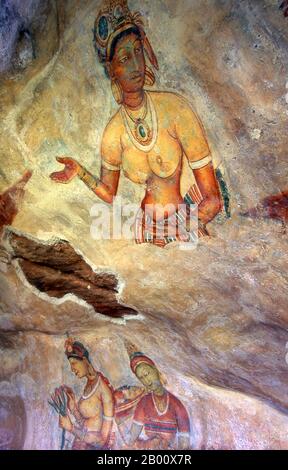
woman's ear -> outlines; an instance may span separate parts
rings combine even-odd
[[[161,386],[166,386],[167,384],[167,380],[164,374],[158,371],[159,376],[161,384],[163,385]]]
[[[91,363],[87,360],[88,366],[88,376],[92,378],[95,376],[95,371]]]
[[[111,63],[107,61],[106,64],[106,69],[109,76],[112,81],[114,78],[114,76],[112,68]]]

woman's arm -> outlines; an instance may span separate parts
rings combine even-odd
[[[174,407],[177,421],[178,429],[178,450],[185,450],[190,448],[190,421],[189,416],[186,409],[179,399],[173,396],[172,401],[174,403]]]
[[[99,198],[108,203],[112,203],[114,197],[117,193],[121,167],[122,151],[119,134],[119,123],[117,119],[112,119],[107,125],[102,138],[101,149],[101,168],[100,179],[94,176],[83,166],[73,158],[64,156],[55,158],[57,161],[65,165],[64,170],[52,173],[49,177],[54,181],[60,183],[68,183],[77,176],[83,181],[85,185],[95,193]]]
[[[198,212],[200,221],[205,224],[212,220],[223,207],[222,201],[212,162],[211,153],[202,124],[185,99],[179,96],[175,97],[176,102],[177,114],[175,122],[175,131],[182,148],[195,177],[196,182],[203,198],[198,208]]]
[[[83,419],[82,423],[78,422],[74,425],[68,415],[64,417],[60,416],[59,419],[59,426],[64,429],[73,434],[76,439],[92,446],[99,449],[103,448],[107,442],[108,434],[104,439],[102,431],[93,431],[91,428],[98,425],[99,416],[95,416],[95,418]],[[110,425],[112,427],[112,421]]]
[[[74,159],[69,157],[57,157],[57,161],[64,164],[65,166],[64,170],[52,173],[49,177],[54,181],[60,183],[69,183],[74,177],[78,176],[85,184],[90,189],[100,198],[107,203],[113,203],[113,198],[117,193],[120,174],[120,170],[112,170],[105,168],[102,164],[100,179],[94,176]]]
[[[137,423],[133,422],[130,430],[126,427],[124,422],[120,423],[119,422],[117,423],[120,434],[125,444],[129,447],[135,444],[141,433],[143,426]]]
[[[98,410],[96,415],[88,418],[83,417],[74,399],[72,401],[72,395],[70,391],[68,396],[69,404],[69,410],[73,415],[76,421],[74,425],[69,416],[59,418],[59,423],[62,428],[64,428],[75,436],[78,440],[91,445],[96,448],[101,449],[107,444],[111,432],[114,419],[114,402],[111,389],[103,381],[101,384],[101,390],[102,416],[99,416]],[[102,420],[102,426],[100,430],[96,431],[93,429],[99,429],[99,425]]]
[[[196,182],[203,198],[203,199],[198,208],[198,216],[200,220],[204,225],[211,221],[223,207],[223,204],[218,184],[215,175],[214,168],[211,162],[202,168],[193,170]]]
[[[114,419],[114,401],[111,388],[105,383],[103,381],[101,384],[101,390],[102,412],[102,419],[103,417],[101,432],[102,439],[104,444],[107,442],[111,432]]]
[[[155,436],[148,439],[138,439],[143,429],[143,425],[139,423],[133,422],[130,429],[126,425],[125,421],[117,422],[119,432],[124,442],[129,450],[133,445],[137,450],[153,449],[157,449],[159,450],[163,448],[167,448],[167,446],[160,436]]]

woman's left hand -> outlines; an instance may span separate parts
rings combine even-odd
[[[60,414],[59,419],[59,425],[61,428],[66,430],[70,432],[72,431],[73,427],[72,423],[69,417],[70,416],[61,416]]]
[[[63,157],[58,156],[56,159],[59,163],[61,163],[65,165],[64,169],[60,171],[54,172],[50,174],[50,178],[54,181],[60,183],[68,183],[73,180],[72,179],[76,177],[81,168],[78,162],[74,159],[70,157],[63,156]]]
[[[70,387],[67,387],[66,385],[62,387],[65,392],[67,397],[67,405],[69,410],[73,415],[77,409],[77,403],[74,392],[73,391]]]

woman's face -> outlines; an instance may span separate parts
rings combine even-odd
[[[143,88],[145,80],[145,61],[142,43],[138,36],[134,33],[132,33],[120,39],[117,43],[112,61],[110,63],[110,73],[111,79],[116,79],[124,92],[129,93],[139,91]]]
[[[158,388],[162,386],[161,383],[159,373],[157,369],[156,368],[144,363],[143,364],[139,364],[136,369],[136,375],[145,387],[146,388],[150,391],[154,391],[158,389]]]
[[[84,359],[82,360],[75,358],[70,357],[72,358],[69,358],[70,368],[71,366],[71,370],[79,379],[86,377],[88,373],[88,365],[86,360]]]

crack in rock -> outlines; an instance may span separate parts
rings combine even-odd
[[[48,243],[32,240],[26,236],[17,234],[9,230],[6,235],[10,246],[13,251],[12,255],[12,259],[17,261],[27,281],[41,292],[42,292],[53,298],[61,298],[68,294],[72,294],[85,301],[94,308],[95,312],[115,318],[122,318],[127,315],[138,315],[137,310],[118,301],[120,286],[119,280],[115,274],[107,272],[94,272],[90,265],[73,248],[68,241],[60,240]]]

